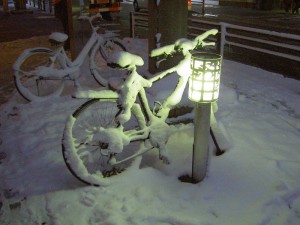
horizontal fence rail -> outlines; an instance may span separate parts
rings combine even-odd
[[[246,27],[224,23],[221,23],[221,47],[222,45],[221,54],[225,53],[224,52],[224,46],[226,45],[235,46],[264,53],[281,57],[293,60],[300,62],[300,36],[291,34],[283,33],[272,31],[260,29]]]
[[[204,21],[194,17],[188,17],[188,36],[192,38],[210,29],[214,28],[219,30],[218,36],[212,38],[212,40],[217,42],[219,54],[223,55],[224,53],[225,46],[232,47],[236,47],[253,51],[259,52],[300,62],[300,36],[292,34],[284,33],[261,29],[229,24],[230,23]],[[148,28],[148,13],[131,13],[131,31],[132,37],[135,37],[136,31],[139,27]]]
[[[146,28],[148,31],[148,13],[132,12],[130,14],[130,33],[132,38],[134,38],[136,37],[136,33],[137,29],[142,28],[145,30]]]

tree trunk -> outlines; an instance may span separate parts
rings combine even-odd
[[[9,13],[8,0],[4,0],[2,1],[3,7],[3,12],[4,14],[8,14]]]
[[[15,10],[26,10],[26,0],[16,0],[15,3]]]
[[[149,0],[148,4],[149,14],[149,28],[148,45],[149,55],[151,51],[159,46],[163,46],[168,45],[174,43],[177,39],[181,38],[185,38],[187,35],[187,20],[188,8],[186,0]],[[168,58],[168,60],[161,63],[158,69],[156,66],[156,58],[149,58],[149,71],[152,73],[171,67],[177,63],[178,63],[178,58]],[[161,38],[159,40],[155,37],[158,33],[161,34]]]

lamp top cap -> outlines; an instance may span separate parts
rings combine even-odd
[[[200,60],[204,61],[213,60],[221,60],[222,58],[222,56],[218,54],[214,53],[204,52],[193,52],[191,58],[192,56],[192,59]]]

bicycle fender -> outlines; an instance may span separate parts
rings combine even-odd
[[[39,47],[35,47],[37,48],[32,48],[24,50],[23,52],[15,62],[13,65],[13,69],[16,70],[17,70],[19,66],[29,54],[36,53],[44,52],[47,53],[54,52],[51,49],[47,48]]]

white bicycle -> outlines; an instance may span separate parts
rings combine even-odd
[[[57,32],[52,33],[49,37],[50,42],[58,46],[54,51],[48,48],[38,47],[25,50],[16,61],[13,66],[15,84],[18,91],[24,98],[30,101],[37,99],[43,99],[61,94],[64,88],[64,84],[67,79],[75,82],[75,86],[78,86],[77,80],[80,74],[80,68],[86,58],[89,54],[90,70],[93,76],[98,83],[103,86],[107,86],[107,78],[102,71],[105,66],[107,68],[107,61],[112,53],[115,51],[127,51],[121,40],[117,38],[118,35],[113,31],[107,31],[103,28],[105,25],[99,25],[103,20],[100,14],[97,14],[91,17],[85,16],[78,17],[82,20],[88,20],[92,29],[92,33],[88,41],[75,60],[71,61],[67,55],[63,46],[64,42],[68,39],[68,35]]]
[[[79,91],[75,97],[80,98],[92,98],[77,109],[68,119],[65,127],[62,144],[62,150],[65,163],[72,174],[78,179],[84,183],[97,186],[109,183],[110,177],[125,171],[132,163],[136,157],[143,154],[149,150],[155,148],[159,150],[159,158],[165,163],[169,163],[168,155],[166,149],[166,144],[170,136],[174,126],[167,123],[167,119],[170,111],[180,102],[190,75],[184,68],[190,67],[191,51],[200,46],[214,45],[214,43],[207,43],[203,40],[212,35],[214,35],[219,31],[215,30],[210,30],[192,40],[180,39],[174,44],[154,50],[151,55],[155,57],[159,55],[171,55],[177,52],[183,54],[184,58],[178,65],[165,71],[160,72],[150,79],[146,79],[137,73],[137,66],[142,66],[144,62],[141,57],[127,52],[119,52],[113,55],[111,62],[120,68],[127,69],[130,73],[122,85],[115,91],[110,90],[94,91]],[[155,102],[154,107],[149,104],[145,88],[150,88],[152,83],[164,78],[169,74],[173,74],[175,71],[179,76],[178,82],[174,90],[162,104]],[[216,128],[217,123],[212,112],[211,122],[211,126]]]

